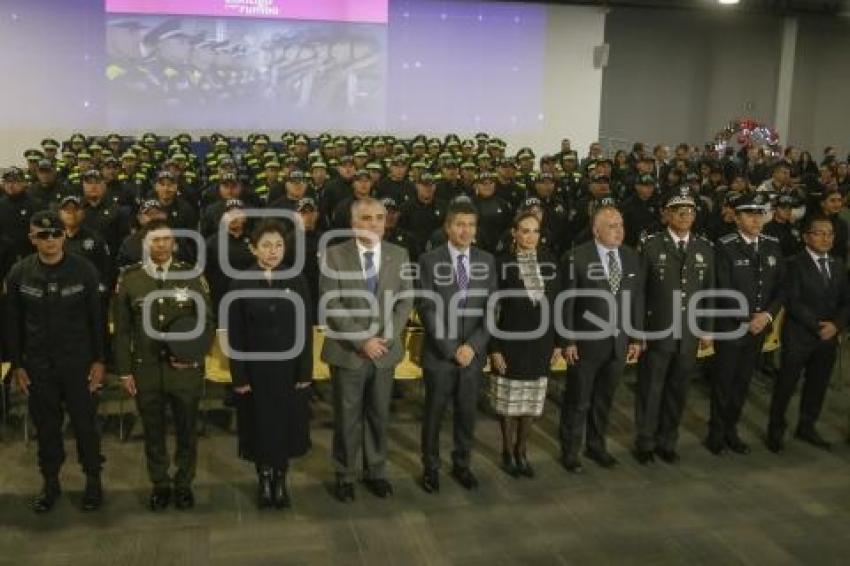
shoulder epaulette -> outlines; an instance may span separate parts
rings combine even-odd
[[[761,235],[760,233],[760,238],[777,243],[779,243],[779,239],[777,237],[767,234],[762,233]]]
[[[732,241],[736,241],[741,238],[740,237],[738,233],[731,233],[720,237],[718,240],[721,243],[725,243],[723,244],[734,242]]]

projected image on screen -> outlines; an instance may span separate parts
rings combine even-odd
[[[106,46],[110,122],[119,127],[138,127],[140,117],[153,126],[207,129],[213,121],[220,128],[266,128],[284,122],[296,127],[339,127],[350,128],[381,127],[386,103],[386,26],[379,24],[301,20],[110,14],[107,21]]]

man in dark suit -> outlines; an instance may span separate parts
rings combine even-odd
[[[404,356],[404,344],[401,336],[413,306],[412,277],[405,277],[403,272],[410,259],[405,249],[382,240],[387,211],[380,201],[366,197],[350,203],[351,226],[356,232],[355,237],[326,250],[319,283],[321,296],[320,315],[329,331],[320,356],[331,367],[334,413],[333,458],[336,471],[335,495],[342,502],[352,501],[354,497],[353,480],[357,472],[357,460],[363,447],[364,484],[377,496],[383,498],[392,494],[392,486],[386,478],[387,427],[395,368]]]
[[[715,281],[713,248],[709,241],[691,232],[695,217],[695,201],[687,186],[668,195],[663,212],[668,228],[647,238],[641,248],[646,294],[646,318],[644,326],[647,333],[647,350],[639,361],[635,411],[636,430],[635,455],[639,463],[645,465],[653,461],[656,454],[667,463],[675,463],[679,458],[676,448],[679,427],[686,402],[690,379],[696,367],[698,348],[711,342],[706,333],[710,330],[709,321],[699,320],[697,329],[690,326],[688,308],[695,293],[713,288]],[[694,306],[700,308],[708,307],[704,300]]]
[[[721,455],[727,448],[738,454],[749,454],[750,448],[739,436],[737,426],[748,394],[750,382],[766,336],[783,303],[784,264],[779,240],[761,233],[769,200],[763,193],[748,193],[735,201],[735,216],[737,231],[719,238],[715,250],[715,259],[718,290],[739,292],[744,299],[742,316],[726,316],[715,319],[715,355],[712,368],[709,434],[705,445],[714,455]],[[741,306],[734,299],[718,299],[714,303],[723,309],[733,309]],[[724,339],[719,335],[741,330],[745,328],[743,335],[733,339]]]
[[[641,350],[639,331],[642,327],[643,310],[643,281],[639,256],[635,251],[623,245],[624,225],[620,212],[614,206],[602,206],[595,211],[591,219],[593,239],[573,249],[567,260],[564,272],[565,288],[568,295],[564,305],[564,356],[570,366],[560,425],[563,466],[575,474],[583,470],[578,454],[586,435],[586,456],[605,468],[613,467],[618,461],[607,451],[605,438],[613,396],[627,361],[637,360]]]
[[[786,426],[786,411],[801,376],[805,372],[796,437],[822,449],[830,449],[830,443],[821,437],[815,427],[823,405],[825,395],[837,356],[838,336],[850,319],[850,290],[843,262],[830,255],[835,236],[831,219],[824,215],[813,215],[807,219],[804,231],[805,250],[788,260],[784,284],[787,288],[786,303],[786,318],[782,331],[782,364],[772,395],[767,440],[767,447],[775,453],[784,449],[783,437]]]
[[[454,442],[452,475],[465,489],[474,489],[479,483],[470,468],[470,462],[479,383],[487,357],[487,344],[490,336],[485,313],[489,296],[498,290],[493,256],[471,245],[476,235],[477,211],[469,201],[460,201],[451,204],[446,215],[444,226],[448,242],[419,257],[421,296],[418,303],[418,309],[425,331],[422,361],[426,394],[422,434],[423,489],[431,494],[439,490],[439,436],[442,419],[449,401],[453,402]]]

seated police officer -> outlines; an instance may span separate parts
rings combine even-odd
[[[44,488],[33,504],[34,511],[41,513],[51,510],[61,492],[58,475],[65,457],[62,428],[63,411],[67,411],[76,437],[78,458],[87,478],[82,504],[84,510],[97,510],[102,503],[100,438],[96,425],[96,404],[94,395],[104,378],[104,331],[98,275],[93,265],[83,257],[63,252],[65,233],[57,213],[42,211],[32,216],[29,237],[37,251],[13,265],[4,286],[6,345],[16,383],[28,399],[29,412],[37,429],[38,461],[44,481]]]

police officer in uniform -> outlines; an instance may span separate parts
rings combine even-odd
[[[27,192],[27,184],[23,170],[12,166],[3,173],[3,189],[5,194],[0,199],[0,244],[7,248],[7,255],[13,263],[32,253],[34,249],[29,236],[30,219],[41,207]]]
[[[480,174],[475,182],[475,195],[472,201],[478,212],[478,221],[476,237],[476,245],[490,253],[495,253],[499,245],[500,238],[509,230],[513,216],[513,210],[512,205],[502,198],[496,195],[496,174],[486,171]]]
[[[84,510],[97,510],[102,502],[100,439],[96,424],[96,403],[94,395],[105,376],[104,332],[98,276],[93,266],[85,258],[63,252],[64,228],[55,212],[41,211],[32,216],[29,235],[37,251],[14,265],[4,285],[5,331],[14,379],[28,399],[29,411],[37,431],[39,469],[44,479],[44,487],[33,503],[34,511],[41,513],[51,510],[61,492],[58,475],[65,457],[63,435],[63,410],[67,411],[76,437],[78,458],[87,478],[82,504]]]
[[[412,235],[406,230],[399,228],[398,224],[400,216],[399,206],[393,198],[387,197],[381,201],[387,212],[384,235],[383,240],[402,247],[407,250],[411,261],[416,261],[421,251],[417,246]]]
[[[84,173],[81,178],[83,186],[83,198],[81,202],[85,214],[82,225],[100,235],[106,242],[111,250],[116,250],[124,236],[127,226],[123,225],[120,214],[116,206],[106,198],[106,185],[100,171],[95,168]]]
[[[680,459],[676,449],[679,428],[686,402],[690,379],[696,368],[698,347],[708,345],[710,338],[698,336],[695,332],[710,332],[708,321],[699,321],[699,329],[691,328],[687,311],[694,293],[714,288],[715,279],[713,246],[708,240],[691,232],[695,217],[695,201],[687,187],[668,195],[663,211],[668,228],[646,238],[641,247],[643,267],[646,315],[643,328],[649,333],[663,333],[658,339],[648,337],[646,350],[639,360],[635,409],[636,435],[635,456],[643,466],[653,461],[656,454],[665,462],[674,463]],[[707,307],[704,301],[694,306]]]
[[[174,259],[172,254],[175,238],[166,221],[153,221],[146,227],[145,248],[147,253],[144,261],[128,268],[121,274],[114,303],[114,351],[116,370],[127,393],[135,398],[144,429],[145,452],[149,477],[153,485],[148,507],[155,512],[165,509],[173,499],[178,510],[194,507],[194,497],[191,486],[195,474],[197,453],[197,421],[198,407],[203,387],[203,364],[214,326],[208,286],[203,276],[192,275],[190,266]],[[166,407],[170,407],[176,432],[175,475],[169,478],[169,459],[166,447]],[[172,339],[162,334],[192,331],[197,326],[202,327],[201,335],[193,340],[181,341]],[[147,296],[157,291],[165,292],[163,296],[146,301]]]
[[[625,227],[625,244],[634,247],[645,238],[661,230],[662,226],[659,220],[659,208],[660,200],[656,194],[657,188],[655,178],[651,175],[647,174],[638,176],[634,184],[634,194],[623,204],[622,209]]]
[[[434,232],[439,229],[443,222],[444,214],[444,204],[436,200],[436,177],[429,173],[424,173],[416,183],[416,196],[401,208],[401,216],[399,220],[399,227],[407,231],[411,234],[418,249],[424,250],[427,243]]]
[[[793,219],[793,209],[801,205],[801,201],[791,191],[785,191],[776,198],[775,207],[772,219],[764,225],[764,233],[774,237],[779,241],[783,256],[787,258],[796,254],[803,248],[802,239],[798,223]]]
[[[761,233],[769,201],[766,195],[759,193],[748,193],[735,202],[737,230],[718,239],[715,256],[718,290],[734,290],[744,295],[746,314],[742,317],[726,317],[715,320],[715,331],[730,332],[744,326],[747,330],[740,338],[715,341],[715,356],[712,373],[709,433],[705,446],[716,455],[720,455],[728,448],[737,454],[749,454],[750,448],[738,435],[737,425],[749,390],[749,385],[767,333],[783,305],[784,297],[783,287],[784,267],[781,248],[775,238]],[[725,308],[738,308],[737,300],[717,299],[716,304]]]

